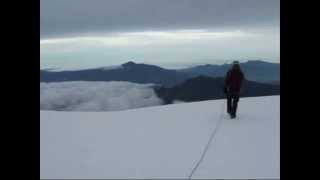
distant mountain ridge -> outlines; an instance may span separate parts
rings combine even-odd
[[[185,81],[188,79],[203,75],[211,77],[224,77],[231,64],[215,65],[210,64],[177,70],[173,69],[166,69],[158,66],[146,64],[140,64],[130,61],[114,68],[107,68],[105,67],[101,68],[67,71],[60,71],[40,70],[40,82],[50,82],[73,81],[125,81],[137,83],[151,83],[165,86],[166,87],[172,87]],[[240,64],[247,80],[273,84],[280,84],[280,64],[261,61],[250,61]]]
[[[171,104],[176,100],[187,102],[192,102],[206,100],[222,99],[226,97],[223,91],[224,82],[224,78],[215,78],[204,76],[197,76],[199,77],[192,78],[182,83],[171,88],[159,87],[154,87],[155,91],[160,98],[167,104]],[[245,81],[242,88],[241,97],[269,96],[270,95],[280,95],[280,86],[278,85],[267,84],[259,83],[251,81]]]
[[[196,74],[185,72],[180,72],[176,70],[170,70],[159,67],[154,65],[142,64],[138,64],[131,61],[121,65],[121,67],[110,69],[100,68],[83,70],[69,71],[62,71],[58,72],[46,71],[40,70],[40,82],[50,82],[73,81],[125,81],[137,83],[149,83],[160,84],[168,87],[173,86],[184,81],[189,78],[196,76]]]
[[[242,63],[240,63],[241,68],[244,73],[247,80],[249,80],[259,82],[276,84],[280,84],[280,64],[278,63],[272,63],[259,60],[251,60],[253,61],[249,61]],[[207,65],[202,65],[189,68],[182,69],[179,71],[184,72],[195,73],[195,74],[208,76],[211,77],[224,77],[226,73],[229,69],[231,66],[231,64],[216,65],[206,64]]]

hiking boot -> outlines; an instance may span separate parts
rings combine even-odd
[[[236,115],[235,114],[231,114],[231,119],[237,118],[236,117]]]

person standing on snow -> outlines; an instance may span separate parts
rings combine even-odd
[[[224,91],[227,97],[227,111],[231,118],[236,118],[237,106],[240,96],[240,92],[244,78],[244,75],[240,68],[239,62],[238,61],[234,61],[232,67],[227,73],[225,78]]]

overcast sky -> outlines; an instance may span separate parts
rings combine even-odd
[[[106,66],[120,64],[130,60],[140,62],[172,67],[201,63],[219,63],[235,59],[243,61],[250,59],[259,59],[279,62],[280,42],[279,23],[280,19],[279,0],[41,0],[40,19],[41,37],[40,41],[41,49],[41,68],[80,68]]]

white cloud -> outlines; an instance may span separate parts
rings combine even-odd
[[[189,41],[192,42],[198,40],[207,40],[231,38],[244,37],[251,37],[256,35],[252,33],[248,33],[241,31],[215,32],[202,29],[191,29],[189,30],[161,31],[152,31],[132,32],[122,33],[110,34],[95,36],[85,37],[87,36],[78,37],[55,39],[50,39],[40,40],[40,44],[43,50],[58,46],[59,46],[62,51],[66,46],[77,46],[73,49],[78,49],[78,45],[93,46],[113,46],[135,46],[165,44],[174,44],[185,43]]]
[[[162,104],[162,100],[157,97],[150,84],[139,84],[127,82],[83,82],[69,82],[47,83],[40,83],[40,109],[45,110],[77,111],[113,111],[137,108],[160,105]]]

